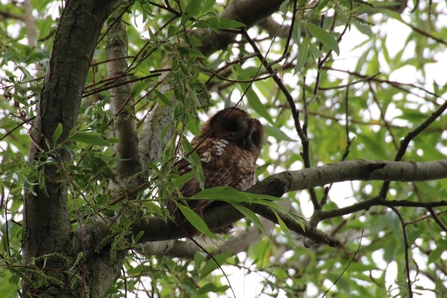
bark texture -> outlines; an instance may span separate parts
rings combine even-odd
[[[74,277],[67,273],[72,264],[76,259],[72,244],[73,236],[68,215],[67,180],[64,176],[64,167],[69,161],[69,153],[61,148],[55,147],[67,138],[71,129],[76,125],[83,89],[94,50],[102,27],[116,1],[112,0],[67,0],[56,34],[52,53],[38,107],[38,114],[31,133],[32,143],[29,159],[39,171],[37,179],[45,183],[36,185],[33,192],[27,191],[25,195],[24,210],[23,245],[24,262],[28,265],[34,263],[47,277],[44,285],[36,289],[31,283],[37,281],[38,274],[34,275],[35,270],[28,270],[23,289],[24,296],[38,296],[79,297],[79,288],[71,289],[67,286]],[[53,144],[53,136],[59,124],[62,125],[62,132],[56,144]]]

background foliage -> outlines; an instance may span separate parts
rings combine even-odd
[[[141,193],[143,199],[120,204],[111,203],[110,196],[116,178],[112,169],[118,160],[114,145],[118,142],[113,130],[115,116],[111,107],[111,88],[117,82],[108,75],[106,50],[108,27],[103,27],[85,86],[77,127],[58,148],[68,149],[73,160],[63,172],[69,186],[69,210],[73,229],[104,216],[124,213],[124,219],[112,228],[117,236],[111,250],[130,249],[119,278],[108,292],[109,297],[133,296],[150,297],[207,297],[212,292],[240,297],[270,296],[274,297],[319,296],[328,291],[328,296],[361,297],[409,296],[416,293],[441,297],[447,292],[445,207],[431,208],[373,206],[370,210],[324,219],[317,227],[342,241],[339,247],[316,246],[310,249],[303,247],[300,235],[286,233],[278,226],[236,255],[225,253],[214,256],[221,268],[198,249],[193,257],[179,258],[184,253],[176,251],[150,256],[141,252],[134,234],[134,243],[124,240],[131,222],[148,214],[164,218],[168,216],[162,200],[177,187],[172,167],[185,139],[197,133],[201,123],[217,110],[237,103],[265,125],[267,140],[258,162],[258,179],[262,180],[274,173],[357,159],[392,161],[396,159],[404,138],[426,121],[445,104],[447,85],[443,70],[446,66],[447,9],[444,1],[295,1],[285,2],[271,17],[242,33],[226,49],[204,54],[200,39],[220,30],[235,33],[240,23],[216,17],[230,5],[222,1],[141,1],[121,2],[115,10],[121,14],[128,47],[126,76],[132,84],[131,94],[139,133],[156,104],[171,106],[176,121],[169,124],[176,129],[159,162],[150,166],[156,176]],[[27,156],[32,141],[27,133],[36,114],[36,105],[48,65],[59,18],[65,4],[59,1],[35,0],[23,2],[3,1],[0,10],[1,95],[0,106],[1,240],[0,293],[6,297],[16,296],[26,268],[21,256],[23,189],[33,190],[36,184],[43,187],[45,178]],[[310,218],[314,208],[310,198],[316,199],[326,211],[365,201],[379,195],[383,182],[352,182],[337,186],[287,193],[283,197],[294,213]],[[403,160],[419,162],[446,159],[447,123],[445,115],[436,116],[404,149]],[[436,202],[444,200],[447,194],[446,179],[413,183],[391,182],[387,200],[406,200],[414,202]],[[235,236],[249,228],[250,220],[241,220],[236,227]],[[160,77],[164,77],[174,89],[166,92],[160,89]],[[300,113],[301,137],[293,118],[294,108]],[[41,165],[55,163],[49,152]],[[268,67],[272,69],[287,91],[281,89]],[[61,133],[56,130],[52,142],[56,144]],[[39,287],[46,281],[43,277],[32,285]],[[117,13],[106,24],[117,21]],[[83,261],[80,253],[75,263]],[[241,284],[241,274],[248,280]],[[173,95],[178,102],[169,101]]]

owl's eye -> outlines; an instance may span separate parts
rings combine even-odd
[[[227,130],[229,132],[236,132],[238,130],[238,126],[236,122],[235,124],[234,122],[232,123],[226,123],[224,126],[225,130]]]
[[[253,133],[251,137],[251,140],[253,144],[257,144],[258,140],[258,135],[257,133]]]

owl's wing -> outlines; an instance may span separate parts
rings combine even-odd
[[[234,153],[236,148],[232,148],[235,146],[227,146],[226,142],[218,139],[205,139],[196,151],[201,161],[202,169],[205,179],[205,188],[211,188],[217,186],[234,186],[234,178],[236,162]],[[195,177],[185,184],[180,190],[183,196],[187,198],[193,196],[201,190],[197,177]],[[188,161],[183,159],[177,163],[177,169],[179,174],[182,175],[191,171],[191,167]]]
[[[243,150],[235,144],[221,139],[209,138],[204,140],[196,150],[200,159],[205,180],[204,188],[210,188],[218,186],[230,186],[242,191],[245,190],[253,184],[256,167],[256,159],[248,150]],[[178,210],[175,202],[169,201],[168,207],[176,222],[179,226],[183,225],[188,235],[193,236],[197,231],[188,223],[185,220]],[[195,177],[181,187],[180,191],[185,198],[192,197],[201,190],[197,177]],[[188,200],[188,206],[202,218],[204,217],[204,212],[206,207],[214,203],[212,200]],[[188,161],[183,159],[177,163],[178,174],[182,175],[191,171],[191,167]],[[227,227],[215,232],[224,233],[228,232],[231,227]]]

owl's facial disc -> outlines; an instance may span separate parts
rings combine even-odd
[[[222,122],[221,127],[225,132],[228,141],[234,142],[240,147],[244,148],[247,140],[247,135],[249,123],[244,119],[240,119],[235,116],[237,115],[230,115]]]
[[[231,107],[220,111],[213,116],[202,129],[202,134],[211,137],[218,137],[234,143],[239,147],[247,150],[253,153],[256,157],[259,155],[262,145],[264,137],[262,124],[256,119],[251,118],[246,112],[238,108]]]
[[[237,132],[239,128],[238,124],[234,122],[229,122],[231,123],[227,123],[224,125],[224,129],[229,132]]]

